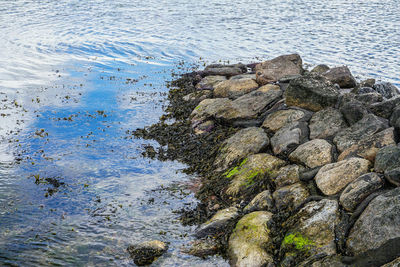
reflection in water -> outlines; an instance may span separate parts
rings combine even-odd
[[[178,61],[194,62],[200,58],[211,61],[220,59],[254,61],[253,56],[270,57],[286,53],[299,52],[307,63],[347,64],[360,79],[371,77],[393,82],[399,85],[397,56],[400,52],[398,5],[396,1],[315,1],[224,1],[191,2],[178,0],[169,1],[161,5],[159,1],[73,1],[19,1],[0,1],[0,108],[0,263],[35,265],[89,265],[103,266],[132,264],[125,250],[129,243],[152,239],[160,239],[171,243],[169,252],[158,260],[155,265],[179,266],[186,265],[227,265],[221,258],[211,258],[205,261],[180,253],[180,246],[193,239],[192,228],[180,225],[173,211],[196,203],[193,194],[181,185],[190,178],[178,171],[185,167],[175,162],[161,162],[142,158],[144,140],[131,140],[127,131],[156,122],[161,114],[166,91],[165,81],[171,79],[170,72]]]

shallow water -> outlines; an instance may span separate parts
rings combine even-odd
[[[203,260],[188,256],[180,252],[180,247],[192,239],[194,227],[182,227],[173,211],[196,203],[193,195],[185,185],[193,178],[180,173],[184,166],[176,162],[161,162],[142,158],[143,145],[150,142],[130,138],[130,131],[156,122],[162,112],[166,91],[165,81],[171,79],[171,71],[177,69],[180,61],[191,63],[224,60],[250,62],[297,51],[310,66],[320,63],[335,65],[346,64],[359,79],[371,77],[400,84],[398,58],[400,54],[400,8],[397,1],[292,1],[212,1],[192,3],[180,0],[163,1],[65,1],[0,1],[0,128],[0,264],[31,266],[61,265],[96,266],[133,265],[125,250],[129,244],[150,239],[160,239],[171,243],[168,253],[156,261],[154,265],[172,266],[227,265],[220,257]]]

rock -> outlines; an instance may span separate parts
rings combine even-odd
[[[369,108],[375,115],[388,119],[392,114],[395,107],[400,105],[400,96],[398,96],[388,100],[376,103],[371,104],[369,107]]]
[[[350,101],[352,102],[347,102],[343,104],[343,105],[340,109],[340,111],[349,125],[352,125],[361,120],[368,112],[364,104],[358,101]]]
[[[278,210],[288,209],[286,208],[293,209],[295,208],[299,205],[305,200],[309,197],[309,193],[306,186],[305,186],[301,183],[296,183],[294,184],[282,187],[276,190],[273,194],[273,198],[275,202],[275,204]]]
[[[230,260],[230,265],[238,267],[250,267],[273,266],[273,256],[266,252],[265,247],[267,247],[272,241],[269,235],[270,230],[268,228],[267,223],[272,219],[272,213],[264,211],[257,211],[246,215],[238,222],[229,239],[228,255]]]
[[[297,54],[293,54],[289,55],[283,55],[267,61],[261,63],[257,65],[255,69],[257,82],[261,85],[264,85],[271,82],[275,82],[287,76],[295,75],[299,75],[303,74],[302,61],[301,57]]]
[[[304,167],[296,165],[290,165],[282,167],[279,171],[278,170],[277,176],[275,179],[275,184],[276,188],[281,188],[281,187],[293,184],[300,182],[300,172],[304,170]]]
[[[267,134],[261,128],[253,127],[242,129],[225,141],[223,143],[220,149],[220,153],[216,158],[214,165],[219,167],[222,169],[227,169],[234,161],[242,159],[248,156],[248,155],[257,153],[264,149],[269,144],[269,140]]]
[[[390,145],[382,148],[377,152],[375,161],[374,170],[378,172],[384,172],[400,167],[400,148],[394,145]]]
[[[333,161],[332,152],[332,145],[325,140],[321,139],[315,139],[300,145],[289,155],[289,159],[294,162],[301,163],[305,165],[310,168],[313,168],[325,165],[330,163]]]
[[[360,254],[364,252],[367,252],[373,249],[377,249],[387,243],[396,238],[400,238],[400,233],[399,229],[400,221],[400,188],[396,188],[376,197],[372,200],[358,219],[351,230],[347,240],[347,246],[350,252],[356,254]],[[397,246],[397,252],[399,252],[398,245]]]
[[[230,77],[230,80],[239,79],[253,79],[255,82],[256,78],[256,74],[246,73],[244,74],[242,74]]]
[[[327,108],[313,114],[309,124],[310,132],[310,139],[331,139],[341,130],[347,127],[347,125],[344,119],[342,114],[337,109],[331,108]]]
[[[244,212],[246,213],[263,210],[272,212],[274,208],[274,206],[272,196],[269,190],[265,190],[260,193],[256,195],[248,205],[244,208]]]
[[[277,131],[271,139],[271,143],[273,150],[274,154],[288,154],[292,151],[299,145],[307,141],[309,132],[308,128],[307,123],[303,122],[294,122],[288,124]]]
[[[400,265],[400,257],[399,257],[394,260],[388,263],[381,266],[382,267],[399,267]]]
[[[372,93],[376,93],[380,95],[380,94],[375,91],[372,87],[361,87],[357,90],[357,94],[363,94]]]
[[[216,85],[214,91],[214,97],[229,98],[234,99],[239,97],[252,91],[253,91],[258,88],[258,85],[253,79],[249,78],[245,78],[241,79],[232,79],[224,81],[221,82]]]
[[[396,123],[396,122],[400,117],[400,105],[394,108],[391,116],[390,117],[390,123],[393,127]]]
[[[323,74],[328,80],[334,84],[338,84],[341,88],[352,88],[356,86],[356,81],[347,66],[340,66],[342,67],[338,67],[332,68]]]
[[[383,96],[375,92],[372,93],[367,93],[356,95],[355,98],[356,100],[368,105],[370,105],[377,102],[382,102],[383,100]]]
[[[150,264],[168,250],[168,245],[162,241],[154,240],[145,242],[135,245],[130,245],[127,249],[130,255],[133,259],[136,265],[141,266],[148,265]]]
[[[262,153],[249,156],[245,159],[237,166],[225,173],[226,177],[231,180],[225,193],[230,196],[236,196],[258,182],[260,179],[264,178],[264,175],[269,175],[270,179],[271,178],[275,177],[277,172],[282,166],[286,165],[285,161],[278,158],[265,153]]]
[[[214,64],[207,66],[204,71],[201,72],[202,76],[216,76],[214,75],[221,76],[225,76],[229,77],[245,73],[246,71],[246,66],[242,64],[227,65],[217,64]]]
[[[314,201],[308,203],[296,214],[288,219],[285,226],[288,230],[281,244],[281,254],[285,256],[282,263],[281,261],[281,266],[295,266],[306,258],[309,258],[319,254],[323,254],[327,256],[336,254],[335,233],[335,228],[339,221],[339,217],[338,204],[336,200],[324,199],[318,202]]]
[[[320,169],[315,177],[315,181],[317,186],[323,194],[328,195],[333,195],[339,192],[349,184],[361,175],[368,172],[370,167],[370,162],[367,160],[359,158],[348,158],[350,159],[343,160],[336,163],[332,163],[324,166]]]
[[[399,167],[385,171],[385,173],[384,174],[386,179],[392,184],[396,186],[400,186],[400,167]]]
[[[357,178],[353,182],[349,183],[342,193],[340,197],[340,203],[346,210],[351,212],[354,211],[358,204],[362,202],[367,196],[381,188],[384,184],[384,181],[377,174],[372,172],[373,173],[367,173]]]
[[[388,122],[385,120],[375,116],[372,114],[367,114],[359,121],[350,127],[342,130],[335,136],[333,140],[337,147],[340,152],[345,150],[362,139],[366,138],[375,134],[384,129],[388,128]]]
[[[394,139],[394,128],[389,128],[370,136],[362,139],[357,143],[351,146],[342,152],[338,158],[338,162],[346,158],[353,157],[361,157],[366,159],[372,162],[374,162],[377,153],[379,149],[385,146],[391,145],[395,145],[396,143]]]
[[[195,87],[196,89],[201,90],[213,90],[216,85],[221,82],[227,80],[225,76],[206,76],[208,77],[204,77]]]
[[[209,119],[215,119],[216,116],[221,116],[222,113],[226,115],[231,114],[231,116],[240,112],[234,108],[232,101],[227,98],[218,98],[216,99],[206,99],[200,102],[198,106],[192,111],[191,115],[193,124],[200,123]]]
[[[336,104],[339,94],[335,87],[328,81],[324,77],[310,74],[296,79],[292,80],[289,85],[285,92],[286,102],[287,106],[295,106],[303,108],[309,110],[314,111],[318,111],[327,107],[333,106]]]
[[[360,82],[360,86],[363,87],[373,87],[376,81],[374,80],[376,79],[371,78]]]
[[[313,258],[311,258],[303,262],[298,266],[300,267],[346,267],[350,266],[343,263],[342,262],[342,256],[338,255],[332,255],[324,257],[322,254],[319,258],[316,254],[317,259],[323,257],[323,259],[315,261],[315,259]]]
[[[267,92],[271,90],[280,90],[280,86],[275,84],[268,84],[263,86],[262,85],[259,89],[258,87],[258,91],[263,92]]]
[[[200,91],[194,92],[187,95],[183,97],[183,100],[186,101],[190,102],[201,101],[205,99],[210,98],[212,95],[212,91],[210,90],[202,90]]]
[[[186,247],[182,249],[182,252],[191,255],[198,257],[205,258],[205,257],[217,254],[219,252],[220,248],[214,239],[206,238],[208,239],[202,239],[193,241],[190,245],[190,247],[186,248]]]
[[[399,95],[399,90],[392,84],[388,82],[382,82],[373,85],[373,88],[384,97],[388,99]]]
[[[194,129],[195,134],[198,135],[205,133],[211,132],[215,125],[214,121],[208,120],[210,121],[206,121],[196,126]]]
[[[196,237],[201,238],[210,235],[214,235],[225,230],[225,228],[231,221],[235,219],[239,216],[238,209],[235,207],[231,207],[221,210],[219,210],[212,218],[204,223],[197,229],[195,233]]]
[[[321,64],[319,65],[318,65],[311,70],[311,73],[314,73],[321,74],[326,72],[329,71],[330,68],[326,65],[325,64]]]
[[[262,125],[262,127],[272,132],[276,132],[277,131],[289,123],[299,121],[307,121],[311,118],[311,113],[309,111],[297,109],[289,109],[287,110],[279,110],[267,116]]]

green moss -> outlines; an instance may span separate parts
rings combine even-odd
[[[199,110],[203,107],[201,105],[197,105],[199,106],[196,106],[194,110]]]
[[[245,171],[246,169],[247,168],[243,169],[242,170],[242,166],[246,163],[248,159],[246,157],[239,165],[230,170],[229,170],[223,174],[228,178],[232,178],[231,177],[236,175],[237,174]]]
[[[303,236],[299,233],[293,233],[286,235],[283,241],[282,245],[294,245],[295,249],[303,251],[307,251],[312,248],[311,247],[315,246],[315,243],[307,238]]]

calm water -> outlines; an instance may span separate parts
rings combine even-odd
[[[250,62],[292,52],[300,53],[307,64],[348,65],[359,79],[371,77],[400,84],[400,15],[399,1],[347,1],[343,0],[323,1],[258,1],[185,1],[179,0],[161,1],[108,1],[104,0],[90,1],[65,0],[55,1],[0,1],[0,265],[35,266],[58,265],[69,266],[123,266],[132,264],[125,250],[129,244],[150,239],[159,239],[170,242],[170,251],[153,264],[165,266],[222,266],[227,264],[221,258],[211,258],[205,261],[180,253],[181,246],[191,240],[194,227],[181,227],[173,211],[193,204],[196,200],[186,186],[195,177],[188,177],[179,171],[185,167],[177,162],[162,162],[142,158],[144,141],[130,139],[128,131],[154,123],[162,113],[166,90],[165,81],[171,79],[171,72],[179,61],[189,62],[225,60]]]

